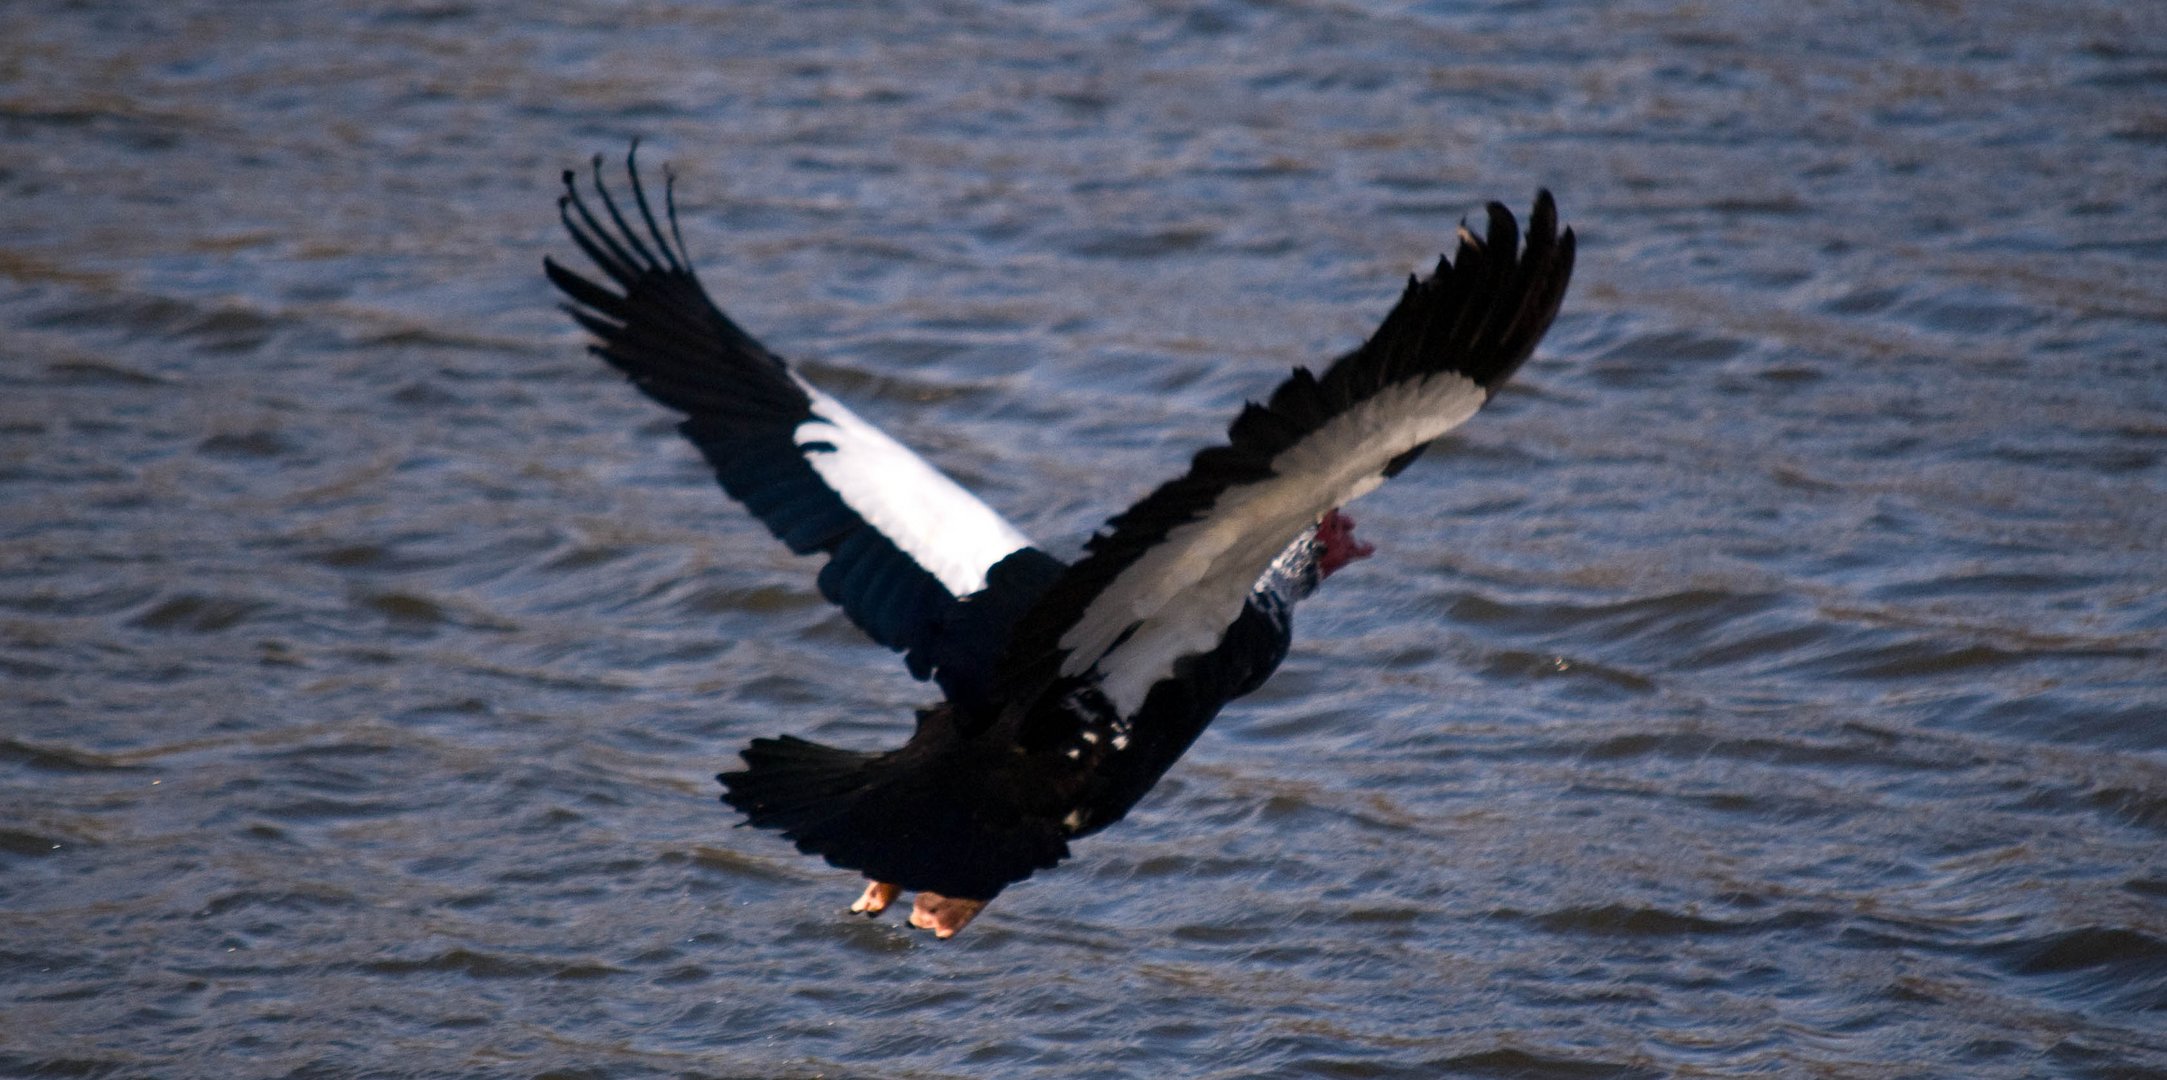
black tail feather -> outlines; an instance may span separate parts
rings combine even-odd
[[[1017,807],[1011,786],[989,777],[982,766],[944,755],[929,757],[905,751],[875,754],[843,750],[789,736],[756,739],[741,752],[747,768],[717,775],[726,790],[721,800],[747,815],[747,825],[778,830],[802,852],[909,890],[934,892],[945,896],[989,900],[1009,884],[1056,864],[1068,854],[1065,838],[1050,823]]]
[[[741,753],[748,767],[742,771],[719,774],[717,778],[727,788],[722,800],[747,815],[747,825],[780,830],[792,837],[847,811],[855,796],[863,792],[875,775],[872,767],[881,755],[843,750],[787,735],[772,739],[756,739]]]

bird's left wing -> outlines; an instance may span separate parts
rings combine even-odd
[[[1083,699],[1118,724],[1135,715],[1154,686],[1173,675],[1179,660],[1214,650],[1241,613],[1251,589],[1272,559],[1323,514],[1373,489],[1413,460],[1426,445],[1472,416],[1531,353],[1558,310],[1570,276],[1575,244],[1571,230],[1559,233],[1552,198],[1544,191],[1535,202],[1523,250],[1517,222],[1503,206],[1491,204],[1486,238],[1462,228],[1458,250],[1425,279],[1413,280],[1373,337],[1318,376],[1299,368],[1262,405],[1249,403],[1230,427],[1228,442],[1196,454],[1188,473],[1165,484],[1108,523],[1019,624],[1001,670],[1002,685],[1022,702],[1022,730],[1050,736]]]
[[[994,564],[1032,544],[1000,515],[926,461],[815,387],[743,330],[711,301],[682,252],[671,187],[664,190],[668,236],[657,223],[630,154],[626,162],[638,224],[631,222],[603,184],[598,154],[592,182],[604,215],[597,216],[567,169],[560,213],[573,239],[610,283],[602,285],[545,258],[546,275],[568,298],[567,311],[599,340],[590,348],[653,399],[686,415],[679,430],[708,459],[724,489],[797,553],[829,555],[817,581],[822,592],[878,643],[906,652],[913,673],[924,679],[944,661],[937,637],[959,599],[984,589]]]

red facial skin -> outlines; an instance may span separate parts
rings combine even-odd
[[[1327,578],[1350,563],[1374,554],[1374,547],[1355,538],[1353,534],[1355,522],[1335,508],[1324,515],[1318,523],[1316,537],[1323,550],[1318,562],[1321,577]]]

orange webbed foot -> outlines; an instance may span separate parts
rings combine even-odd
[[[892,884],[876,881],[870,881],[861,896],[850,906],[850,911],[872,917],[880,915],[900,894],[900,888]]]
[[[952,937],[967,925],[986,906],[987,901],[947,897],[929,892],[920,892],[916,897],[909,921],[913,927],[932,930],[937,938],[944,940]]]

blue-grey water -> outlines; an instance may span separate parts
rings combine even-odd
[[[2157,2],[1099,2],[902,4],[9,2],[0,27],[0,1077],[2130,1077],[2167,1075],[2167,8]],[[786,731],[867,748],[898,742],[928,692],[817,597],[811,572],[724,499],[663,414],[590,359],[542,280],[559,170],[637,137],[678,172],[685,234],[711,288],[756,333],[1060,552],[1216,438],[1242,399],[1357,342],[1467,213],[1550,186],[1583,241],[1578,277],[1556,330],[1498,403],[1353,512],[1379,550],[1300,611],[1297,647],[1271,685],[1229,711],[1131,819],[1010,893],[953,943],[841,913],[857,883],[730,819],[710,778],[748,737]]]

